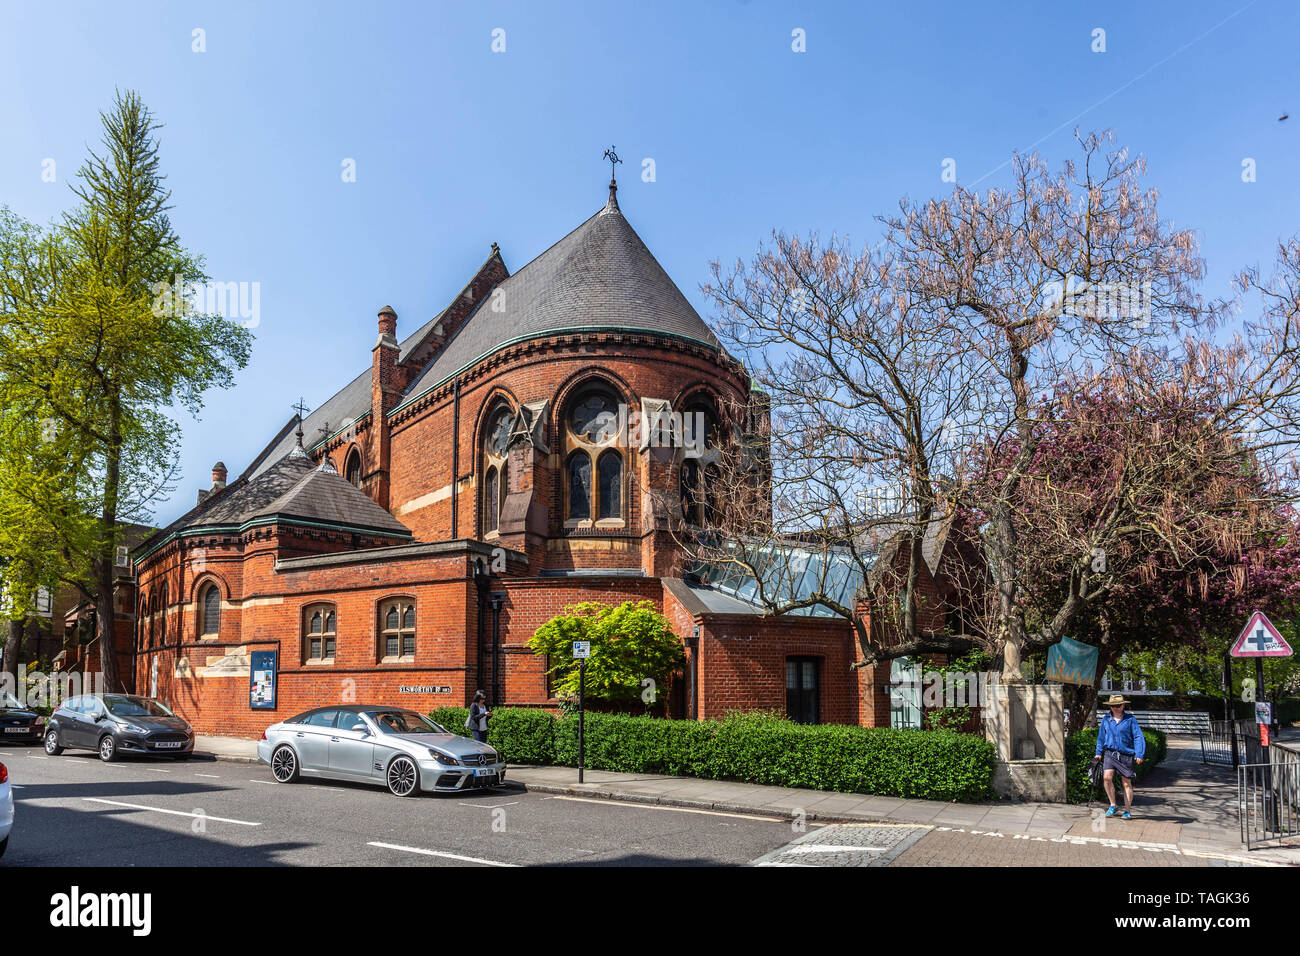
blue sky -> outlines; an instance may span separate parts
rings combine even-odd
[[[173,192],[173,221],[187,247],[205,256],[213,280],[260,283],[260,317],[252,361],[231,392],[211,394],[200,421],[185,420],[179,486],[155,517],[165,523],[185,510],[219,458],[237,475],[283,423],[300,393],[313,408],[368,365],[379,306],[394,305],[401,335],[440,311],[497,243],[514,271],[596,210],[605,199],[605,146],[619,147],[622,210],[704,317],[711,313],[699,290],[711,259],[748,258],[773,228],[875,239],[874,215],[895,209],[899,198],[946,194],[940,164],[952,157],[960,183],[1000,184],[1011,151],[1036,148],[1055,163],[1073,153],[1072,128],[1114,129],[1120,141],[1146,156],[1167,217],[1199,231],[1214,293],[1243,265],[1269,262],[1277,239],[1300,232],[1300,62],[1295,55],[1300,6],[1291,1],[1041,3],[512,3],[34,3],[0,0],[0,201],[31,220],[48,221],[71,203],[68,187],[116,87],[137,89],[164,124],[161,158]],[[1245,157],[1256,162],[1257,182],[1241,182]],[[806,31],[806,53],[791,51],[794,29]],[[343,160],[356,160],[356,182],[342,182]],[[640,179],[644,158],[655,160],[655,182]],[[53,158],[57,179],[42,183],[42,162]],[[1105,29],[1106,52],[1091,51],[1096,28]],[[192,51],[194,29],[203,29],[207,52]],[[491,50],[497,28],[505,30],[505,52]]]

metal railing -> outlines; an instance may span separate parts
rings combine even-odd
[[[1265,843],[1300,836],[1300,749],[1275,743],[1265,751],[1269,760],[1243,764],[1238,767],[1238,797],[1242,843],[1249,849]]]
[[[1258,763],[1262,760],[1258,726],[1248,720],[1224,721],[1210,721],[1210,733],[1201,732],[1202,764],[1235,768],[1245,763]]]

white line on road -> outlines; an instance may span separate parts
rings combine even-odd
[[[81,798],[87,801],[116,806],[193,818],[200,818],[210,821],[249,826],[260,826],[262,823],[213,816],[200,812],[185,812],[99,798]]]
[[[248,782],[269,785],[276,785],[276,781],[270,781],[266,780],[249,778]]]
[[[727,811],[718,811],[684,807],[636,803],[629,801],[614,801],[602,799],[564,796],[555,796],[553,799],[575,802],[592,803],[611,806],[650,810],[670,811],[728,817],[783,824],[788,822],[780,818],[772,816],[764,816]]]
[[[395,850],[410,853],[437,857],[492,866],[505,867],[518,867],[520,864],[496,861],[439,851],[379,842],[370,842],[366,845],[374,847]]]
[[[194,775],[201,777],[219,779],[219,775],[213,774],[197,773]]]
[[[501,808],[516,805],[520,802],[515,801],[505,804],[491,805],[463,803],[458,805],[464,808],[493,809]]]

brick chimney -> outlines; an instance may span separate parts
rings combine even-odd
[[[211,490],[216,491],[222,489],[226,486],[227,478],[227,469],[223,462],[219,461],[212,466],[212,483]]]
[[[400,400],[403,385],[402,372],[398,364],[400,350],[396,335],[397,315],[393,307],[385,305],[378,313],[378,338],[372,350],[372,418],[373,450],[376,466],[370,488],[377,503],[385,508],[389,507],[390,438],[386,415]]]

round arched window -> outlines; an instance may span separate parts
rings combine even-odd
[[[602,391],[586,393],[573,403],[568,419],[568,427],[571,433],[587,442],[594,444],[602,444],[615,436],[618,422],[617,405],[612,396]]]

